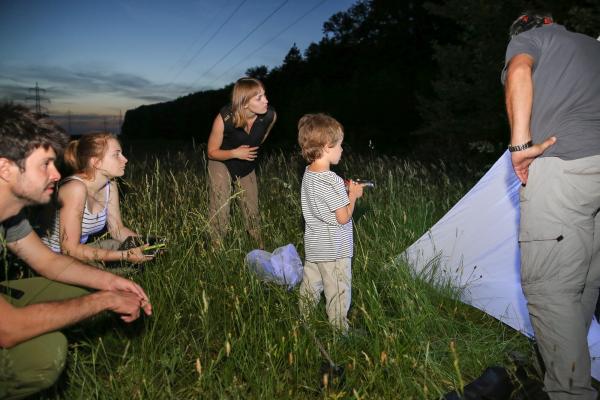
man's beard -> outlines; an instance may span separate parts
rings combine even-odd
[[[34,205],[45,204],[49,202],[51,198],[51,194],[46,194],[45,192],[49,187],[54,186],[54,184],[46,186],[42,192],[35,193],[27,190],[27,182],[22,182],[19,190],[14,191],[15,196],[20,200],[26,205]]]

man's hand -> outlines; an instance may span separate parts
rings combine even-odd
[[[107,308],[112,311],[120,315],[122,320],[125,322],[132,322],[139,318],[141,308],[148,316],[152,306],[146,300],[142,299],[134,293],[122,291],[108,291],[103,293],[108,297]]]
[[[152,306],[147,295],[144,291],[139,285],[132,281],[118,276],[113,274],[113,278],[110,282],[107,290],[116,292],[129,293],[135,295],[138,299],[138,308],[142,308],[147,316],[152,315]]]
[[[542,143],[533,145],[533,146],[525,150],[513,152],[511,154],[512,163],[515,173],[521,182],[525,185],[528,179],[528,172],[530,164],[538,157],[544,153],[547,149],[555,143],[557,139],[554,136],[547,139]]]

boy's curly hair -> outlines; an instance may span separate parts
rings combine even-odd
[[[306,114],[298,121],[298,142],[300,146],[303,157],[309,164],[321,157],[325,146],[333,147],[338,141],[342,140],[344,136],[343,127],[339,122],[332,117],[322,113],[316,114]]]

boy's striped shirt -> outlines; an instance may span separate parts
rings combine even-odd
[[[338,224],[335,214],[335,210],[348,205],[349,199],[343,179],[331,171],[311,172],[307,167],[303,177],[301,191],[301,200],[302,210],[305,222],[305,236],[304,234],[306,260],[313,262],[330,261],[353,256],[353,233],[352,220],[345,224]]]

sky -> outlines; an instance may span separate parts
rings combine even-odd
[[[118,133],[121,120],[127,110],[143,105],[167,101],[198,91],[221,88],[241,77],[248,68],[265,65],[271,68],[280,65],[294,42],[302,52],[313,42],[318,42],[323,36],[322,24],[337,12],[347,10],[356,0],[41,0],[0,0],[0,100],[26,104],[34,108],[37,82],[42,108],[73,134],[80,134],[90,130],[109,130]]]

